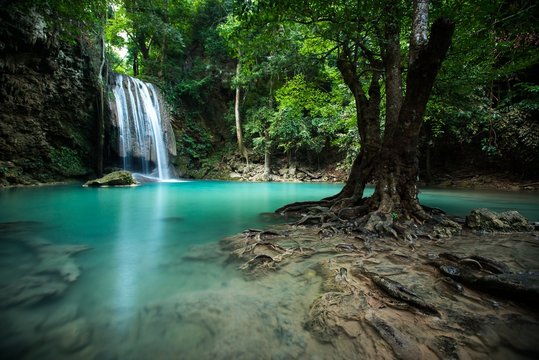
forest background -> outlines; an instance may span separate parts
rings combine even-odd
[[[343,181],[362,145],[358,139],[357,114],[353,95],[344,81],[337,64],[346,36],[355,32],[353,25],[362,22],[376,27],[380,11],[393,5],[406,16],[398,23],[405,34],[411,27],[407,1],[300,1],[298,6],[284,6],[279,0],[274,7],[263,1],[195,0],[95,0],[82,2],[52,1],[20,1],[20,9],[32,8],[47,16],[62,38],[72,41],[93,44],[96,53],[104,46],[107,70],[137,77],[159,85],[171,109],[179,154],[175,162],[182,176],[200,178],[228,178],[231,172],[248,172],[242,164],[258,164],[263,172],[258,179],[269,179],[282,168],[305,168],[338,174]],[[420,179],[426,183],[459,173],[507,173],[515,179],[535,179],[539,173],[539,55],[538,10],[534,1],[433,1],[430,7],[431,19],[445,15],[455,21],[455,30],[450,48],[435,82],[425,113],[420,139]],[[385,117],[385,86],[381,82],[381,116]],[[373,43],[366,32],[353,35],[367,44]],[[401,41],[401,51],[406,56],[406,41]],[[368,92],[368,78],[360,84]],[[368,62],[357,66],[368,71]],[[401,62],[402,72],[406,73],[406,62]]]

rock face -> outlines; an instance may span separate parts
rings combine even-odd
[[[101,178],[89,181],[84,184],[85,187],[93,187],[116,186],[129,186],[138,184],[131,173],[129,171],[121,170],[110,173],[106,175]]]
[[[97,47],[82,36],[74,43],[67,43],[65,35],[59,34],[49,19],[20,2],[6,2],[0,9],[0,109],[0,186],[54,181],[84,176],[91,172],[96,134],[95,117],[95,84],[93,80],[97,66],[89,60],[95,56],[87,51],[97,51]]]
[[[481,209],[474,209],[466,218],[466,225],[470,228],[475,230],[507,232],[520,231],[533,231],[534,227],[529,221],[516,211],[509,211],[498,213],[483,208]]]

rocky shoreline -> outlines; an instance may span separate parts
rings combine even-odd
[[[529,224],[522,229],[528,232],[491,232],[500,221],[498,217],[488,220],[489,213],[479,221],[477,214],[469,219],[473,229],[465,227],[459,235],[448,237],[424,237],[412,242],[391,237],[367,235],[357,232],[327,232],[328,224],[279,226],[270,230],[248,230],[242,234],[225,239],[222,243],[223,250],[231,252],[231,259],[240,263],[246,277],[254,280],[289,273],[299,282],[312,276],[322,277],[321,294],[312,299],[304,325],[319,342],[329,344],[334,352],[327,355],[333,358],[464,359],[525,359],[539,357],[539,315],[534,305],[539,299],[539,233]]]

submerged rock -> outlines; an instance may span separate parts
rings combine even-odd
[[[106,175],[101,178],[95,179],[87,182],[82,186],[87,187],[92,187],[115,186],[128,186],[137,185],[138,183],[130,172],[123,170],[115,171]]]
[[[60,296],[66,291],[69,285],[77,280],[81,272],[79,266],[71,256],[90,248],[84,245],[56,245],[43,239],[23,236],[17,232],[14,238],[7,232],[4,244],[10,243],[19,248],[25,256],[19,268],[23,270],[18,271],[12,279],[4,279],[0,286],[0,308],[17,307],[22,307],[37,304],[49,298]],[[0,254],[0,262],[6,262],[6,254]]]
[[[19,305],[27,306],[38,303],[44,299],[62,294],[67,288],[67,284],[57,278],[44,275],[39,276],[26,276],[20,279],[16,282],[11,283],[1,288],[0,307],[7,307]]]
[[[488,231],[514,232],[533,231],[534,227],[526,218],[516,211],[508,211],[500,213],[497,213],[484,208],[472,210],[470,214],[466,218],[466,224],[470,229]]]
[[[50,314],[47,317],[38,327],[40,329],[46,331],[63,326],[74,321],[77,317],[79,311],[77,306],[72,304],[68,304],[61,307],[61,308]]]
[[[61,351],[65,353],[72,353],[82,349],[90,344],[92,336],[92,330],[86,320],[82,319],[76,319],[55,331],[56,335],[59,340],[58,344]]]

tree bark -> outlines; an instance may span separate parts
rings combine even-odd
[[[349,199],[354,202],[362,198],[364,190],[368,182],[372,180],[374,164],[374,160],[379,150],[381,142],[381,136],[379,124],[380,108],[381,97],[380,92],[380,73],[375,73],[372,75],[367,96],[361,86],[352,55],[348,48],[344,48],[341,52],[337,61],[337,66],[345,83],[349,88],[353,95],[355,100],[358,131],[360,136],[361,148],[353,164],[347,181],[344,187],[339,194],[328,199],[336,200]]]
[[[370,200],[373,208],[384,213],[395,213],[406,218],[425,218],[426,214],[422,210],[417,197],[417,181],[419,172],[417,147],[424,113],[433,85],[444,58],[449,48],[454,27],[452,22],[444,18],[438,18],[432,26],[428,43],[414,43],[413,36],[410,47],[415,54],[411,54],[406,84],[406,92],[394,132],[385,139],[376,170],[376,185],[375,192]],[[420,20],[418,26],[422,27],[425,16],[417,16]],[[418,6],[423,6],[425,1],[417,1]],[[414,34],[417,29],[411,29]]]
[[[133,54],[133,61],[132,65],[133,69],[133,76],[136,77],[139,75],[139,67],[138,56],[138,52],[136,49]]]
[[[403,100],[402,85],[401,57],[400,40],[400,15],[398,12],[398,1],[389,1],[386,8],[387,16],[385,27],[385,47],[382,52],[382,56],[386,77],[386,110],[384,138],[386,140],[392,136],[396,127]]]

